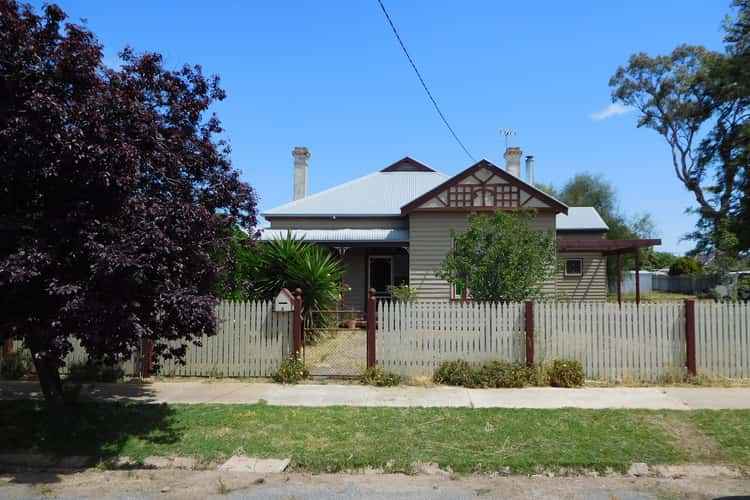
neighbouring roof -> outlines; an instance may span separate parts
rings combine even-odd
[[[606,231],[610,229],[594,207],[568,207],[568,211],[567,215],[562,213],[556,214],[556,227],[558,231]]]
[[[409,229],[295,229],[291,230],[287,229],[272,229],[269,228],[261,230],[260,241],[268,241],[286,238],[290,230],[293,238],[298,239],[302,238],[306,241],[320,243],[353,242],[361,243],[390,242],[408,243],[409,239]]]

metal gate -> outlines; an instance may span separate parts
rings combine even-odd
[[[363,311],[352,309],[337,309],[333,310],[314,310],[305,319],[302,338],[302,352],[303,360],[312,377],[336,377],[340,378],[357,377],[363,373],[367,365],[367,324],[363,319]]]

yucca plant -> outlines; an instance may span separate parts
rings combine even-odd
[[[298,288],[302,289],[303,305],[306,325],[323,326],[327,324],[329,316],[324,314],[313,315],[311,311],[323,309],[335,309],[338,300],[343,272],[340,260],[323,248],[292,237],[289,233],[286,238],[271,241],[263,245],[260,256],[259,274],[256,281],[256,290],[262,298],[273,298],[283,287],[293,291]]]

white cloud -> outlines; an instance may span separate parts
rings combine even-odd
[[[598,121],[606,119],[615,116],[623,114],[634,111],[634,107],[627,106],[617,103],[611,103],[605,108],[590,115],[594,121]]]

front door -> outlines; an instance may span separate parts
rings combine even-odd
[[[388,287],[393,285],[393,256],[369,256],[369,288],[375,288],[377,297],[390,297]]]

